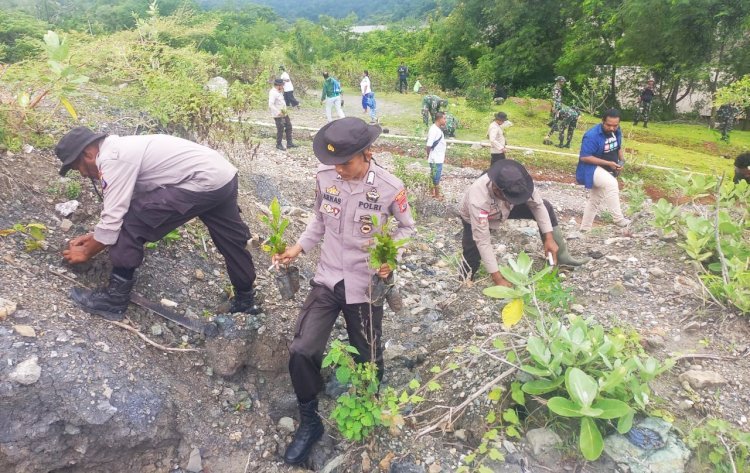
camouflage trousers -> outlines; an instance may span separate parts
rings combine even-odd
[[[647,102],[643,101],[637,107],[634,121],[634,125],[637,125],[639,121],[643,121],[645,127],[649,121],[650,115],[651,106],[651,102]]]
[[[719,125],[719,129],[721,133],[721,140],[725,141],[729,141],[729,133],[732,131],[734,122],[734,117],[723,119]]]

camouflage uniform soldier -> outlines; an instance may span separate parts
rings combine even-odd
[[[562,76],[557,76],[555,79],[555,83],[552,89],[552,109],[550,115],[550,120],[548,124],[550,128],[543,142],[544,144],[551,145],[552,143],[550,137],[557,129],[556,122],[558,113],[562,105],[562,89],[567,80]]]
[[[634,121],[634,126],[637,126],[639,121],[643,120],[643,127],[646,128],[649,120],[651,104],[655,94],[654,89],[654,80],[650,78],[647,82],[647,86],[641,92],[638,99],[638,104]]]
[[[428,126],[435,121],[435,114],[448,106],[448,101],[443,99],[436,95],[425,95],[422,100],[422,116],[424,124]]]
[[[455,137],[455,132],[458,127],[460,123],[458,119],[454,116],[452,114],[446,113],[446,124],[444,130],[446,137]]]
[[[559,132],[559,143],[557,146],[561,148],[563,147],[570,148],[570,146],[574,132],[581,114],[577,107],[570,107],[562,105],[559,111],[556,119],[553,125]],[[566,129],[567,131],[567,138],[565,143],[563,146],[563,141]]]
[[[736,115],[739,113],[740,109],[733,104],[724,104],[718,109],[717,113],[718,129],[722,132],[721,140],[729,142],[729,134],[732,129]]]

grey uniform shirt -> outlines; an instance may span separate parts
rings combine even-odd
[[[369,267],[369,242],[376,230],[371,220],[374,214],[381,224],[392,216],[396,219],[398,225],[393,237],[398,240],[414,234],[415,224],[411,214],[404,185],[400,180],[372,162],[362,181],[343,181],[332,166],[320,165],[316,180],[316,197],[314,209],[314,216],[297,242],[307,254],[322,239],[321,257],[313,280],[331,289],[340,281],[344,279],[347,305],[369,302],[368,291],[370,278],[376,271]]]
[[[104,196],[103,205],[99,223],[95,226],[94,239],[106,245],[113,245],[118,239],[123,220],[130,207],[131,200],[154,189],[165,187],[174,187],[196,192],[203,192],[217,190],[231,181],[237,173],[237,169],[216,151],[187,140],[167,135],[157,135],[119,136],[113,135],[104,139],[100,146],[99,154],[96,159]]]
[[[498,267],[490,237],[490,229],[497,229],[503,221],[507,219],[514,206],[508,202],[495,197],[492,191],[489,175],[484,174],[475,181],[464,194],[460,212],[461,217],[464,222],[471,224],[473,237],[486,270],[490,274],[498,271]],[[533,215],[542,233],[548,233],[552,231],[552,227],[548,212],[539,193],[535,188],[531,197],[526,203]]]

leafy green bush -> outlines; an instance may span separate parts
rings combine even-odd
[[[639,349],[621,333],[609,333],[600,325],[571,313],[564,319],[546,314],[535,285],[552,271],[549,266],[530,276],[532,261],[524,252],[515,259],[499,269],[501,273],[514,287],[495,286],[483,290],[488,297],[512,300],[502,311],[503,321],[508,329],[520,321],[523,313],[536,318],[534,333],[527,338],[526,354],[519,368],[535,378],[521,385],[521,392],[529,395],[547,397],[547,407],[552,414],[574,419],[579,423],[579,448],[587,460],[596,460],[603,450],[602,429],[609,425],[608,421],[617,419],[616,429],[623,434],[630,430],[635,412],[647,410],[651,393],[648,383],[674,364],[671,360],[661,364],[656,359],[638,354]],[[516,391],[516,398],[523,399],[523,395]]]
[[[692,428],[686,440],[689,447],[694,450],[699,461],[706,467],[712,466],[715,473],[733,473],[747,471],[750,466],[750,433],[741,431],[724,420],[716,419],[709,419],[704,426]]]

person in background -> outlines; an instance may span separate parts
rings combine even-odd
[[[362,79],[360,83],[362,98],[362,107],[365,114],[369,108],[371,120],[369,124],[373,124],[377,123],[376,108],[376,104],[368,71],[364,70]]]
[[[638,125],[639,121],[643,121],[643,127],[646,128],[650,117],[651,105],[655,95],[654,86],[655,82],[654,79],[649,79],[645,88],[640,93],[637,102],[637,107],[634,122],[634,126]]]
[[[321,163],[316,178],[314,215],[297,242],[280,255],[274,256],[274,263],[289,264],[302,253],[309,254],[322,239],[320,258],[315,275],[310,282],[312,287],[299,314],[293,339],[290,345],[289,373],[299,406],[300,422],[293,439],[284,453],[284,462],[295,465],[305,462],[314,444],[323,436],[324,427],[318,412],[318,394],[324,386],[320,372],[324,353],[336,320],[343,313],[350,344],[358,350],[354,356],[356,363],[373,362],[377,367],[378,381],[384,375],[382,332],[383,306],[371,303],[369,288],[374,273],[385,280],[392,272],[387,263],[374,270],[369,267],[369,249],[376,230],[375,219],[382,223],[394,217],[398,225],[392,236],[395,240],[407,238],[415,231],[404,183],[374,162],[370,148],[381,132],[379,125],[367,125],[362,119],[350,117],[327,124],[318,131],[313,140],[313,152]]]
[[[552,108],[550,113],[549,130],[543,141],[544,144],[548,145],[552,145],[551,136],[555,131],[558,131],[556,125],[559,111],[562,106],[562,97],[563,95],[562,90],[567,81],[564,76],[557,76],[551,92],[552,104]]]
[[[733,104],[723,104],[718,108],[717,115],[718,127],[721,133],[721,140],[727,142],[729,141],[729,133],[732,131],[734,122],[736,117],[740,111],[739,107]]]
[[[299,109],[299,102],[294,96],[294,87],[292,82],[288,73],[285,69],[285,66],[281,65],[279,68],[282,72],[280,76],[284,83],[283,90],[284,99],[287,107],[294,107]]]
[[[274,85],[269,91],[269,97],[268,102],[269,110],[275,122],[277,132],[276,139],[276,148],[283,151],[289,148],[293,148],[297,146],[293,143],[292,126],[285,101],[283,91],[284,83],[283,79],[279,78],[274,80]],[[286,149],[282,143],[282,139],[286,133],[286,140],[287,144]]]
[[[424,96],[422,100],[422,109],[421,111],[424,124],[428,126],[436,120],[436,113],[445,109],[448,105],[448,101],[440,98],[439,96],[432,94]]]
[[[583,137],[576,173],[576,181],[590,190],[584,210],[580,229],[585,232],[591,230],[595,218],[600,206],[605,206],[611,214],[616,225],[625,228],[629,226],[630,222],[623,214],[619,199],[619,190],[617,178],[624,164],[623,153],[622,133],[620,127],[620,112],[616,109],[611,109],[604,113],[601,123],[588,130]]]
[[[330,76],[328,72],[323,72],[324,83],[323,85],[321,97],[321,103],[325,103],[325,111],[328,122],[332,122],[332,108],[335,106],[337,113],[339,119],[346,118],[342,108],[341,86],[338,80]]]
[[[555,129],[559,131],[559,143],[556,147],[563,148],[570,148],[574,132],[581,114],[580,110],[576,106],[570,107],[562,105],[559,111],[554,125]],[[564,142],[566,132],[567,130],[567,138]]]
[[[506,159],[505,153],[506,149],[506,139],[504,134],[504,130],[512,126],[512,122],[508,120],[507,114],[501,111],[495,114],[495,119],[490,123],[487,136],[488,136],[490,142],[491,160],[491,167],[497,160]]]
[[[409,70],[407,66],[402,62],[399,66],[397,71],[398,75],[398,89],[400,93],[404,93],[404,91],[408,92],[408,82]]]
[[[737,156],[734,163],[735,171],[733,181],[736,185],[742,180],[743,180],[750,184],[750,152],[746,152]]]
[[[440,181],[442,174],[442,170],[447,146],[443,130],[447,120],[445,112],[437,112],[435,121],[431,126],[428,132],[425,151],[426,149],[428,163],[430,167],[432,185],[432,197],[438,199],[442,199],[440,188]]]

